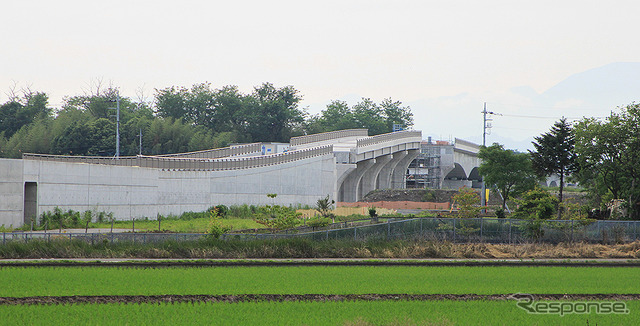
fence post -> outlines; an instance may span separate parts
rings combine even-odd
[[[420,218],[420,234],[422,237],[423,233],[423,222],[424,218]]]
[[[390,219],[388,219],[387,228],[387,240],[391,239],[390,238]]]
[[[512,222],[510,218],[509,223],[509,244],[513,243],[512,242]]]
[[[571,242],[575,241],[574,240],[573,233],[574,235],[574,220],[571,220]]]
[[[329,229],[327,229],[326,232],[326,240],[330,239],[329,238]]]
[[[7,244],[6,243],[6,232],[3,232],[3,245]]]
[[[456,220],[457,219],[453,218],[453,242],[457,241],[456,240]]]
[[[481,216],[480,220],[481,224],[480,231],[481,242],[484,242],[483,233],[483,220],[484,220]]]
[[[356,241],[357,231],[357,227],[354,226],[354,241]]]

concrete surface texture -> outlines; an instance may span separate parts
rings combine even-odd
[[[260,143],[199,152],[165,156],[116,158],[77,157],[25,154],[21,160],[0,158],[0,225],[16,227],[29,222],[44,212],[53,210],[56,206],[64,210],[111,212],[116,219],[125,220],[144,217],[154,218],[158,215],[177,214],[187,211],[203,211],[213,205],[255,204],[314,205],[318,199],[328,195],[337,201],[358,201],[371,190],[385,188],[404,188],[407,167],[420,151],[421,131],[403,131],[369,137],[365,129],[354,129],[292,138],[291,144],[264,145],[274,151],[263,151]],[[278,196],[272,199],[266,196],[274,193]]]

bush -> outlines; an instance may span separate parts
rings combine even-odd
[[[230,231],[233,228],[228,226],[223,226],[222,222],[221,222],[219,213],[217,207],[213,207],[215,208],[209,211],[209,215],[211,219],[209,227],[207,234],[209,237],[217,239],[224,234]]]
[[[514,218],[518,218],[527,220],[526,222],[521,224],[520,227],[526,237],[537,240],[541,239],[544,234],[543,226],[545,223],[544,221],[554,217],[557,209],[558,199],[539,187],[536,188],[525,193],[520,200],[516,200],[519,206],[513,214]]]
[[[434,202],[436,201],[436,197],[434,192],[430,190],[425,190],[425,192],[422,198],[422,201],[425,202]]]
[[[255,220],[256,222],[278,230],[282,230],[294,227],[302,223],[300,219],[301,214],[297,213],[295,209],[289,207],[277,205],[269,206],[271,205],[265,205],[267,206],[261,207]]]
[[[332,221],[332,219],[327,217],[317,217],[315,218],[309,219],[306,224],[308,226],[313,228],[314,229],[320,227],[324,227],[330,225]]]
[[[215,206],[216,210],[217,208],[218,216],[220,217],[225,218],[227,215],[229,211],[229,208],[225,205],[220,204]]]
[[[520,200],[516,200],[519,206],[514,213],[514,218],[529,219],[533,218],[545,220],[553,218],[557,210],[558,203],[558,199],[550,194],[546,191],[538,187],[525,193]]]
[[[458,204],[458,217],[465,218],[474,218],[478,216],[481,209],[478,205],[480,204],[480,196],[472,189],[465,187],[461,187],[457,193],[452,197],[454,201]]]

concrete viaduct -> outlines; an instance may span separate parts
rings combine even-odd
[[[111,212],[116,219],[124,220],[147,217],[154,218],[158,215],[179,214],[186,211],[203,211],[215,204],[235,205],[248,204],[314,205],[318,199],[328,195],[337,201],[357,201],[373,189],[405,187],[405,177],[408,164],[419,154],[422,137],[420,131],[403,131],[369,137],[366,129],[352,129],[291,138],[288,150],[278,153],[267,153],[263,142],[195,152],[159,156],[109,157],[89,157],[24,154],[22,159],[0,159],[0,225],[17,226],[29,223],[42,213],[59,207],[63,210]],[[277,197],[273,199],[266,197],[267,193],[276,193]]]
[[[354,202],[360,200],[369,192],[376,189],[404,188],[406,184],[405,179],[408,166],[420,153],[422,135],[420,131],[408,130],[369,137],[366,129],[352,129],[292,138],[290,144],[292,149],[301,149],[318,146],[332,145],[336,162],[337,180],[336,178],[337,201],[346,202]]]

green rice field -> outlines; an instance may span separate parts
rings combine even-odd
[[[629,309],[635,313],[620,315],[573,314],[560,317],[555,315],[530,315],[518,308],[513,301],[432,301],[428,302],[412,301],[392,301],[378,302],[352,301],[350,302],[264,302],[218,303],[141,304],[63,305],[0,306],[1,323],[15,325],[142,325],[322,325],[636,325],[639,317],[640,303],[636,301],[627,303]]]
[[[179,267],[157,268],[95,267],[0,267],[0,297],[84,295],[151,295],[174,294],[339,294],[393,293],[422,294],[506,294],[519,292],[524,293],[569,293],[574,294],[607,293],[625,294],[640,293],[640,269],[631,267],[468,267],[372,266],[279,266],[275,267],[262,266],[258,267]]]
[[[17,267],[1,266],[0,271],[0,297],[11,298],[46,296],[184,295],[259,294],[498,294],[524,293],[547,294],[640,294],[640,270],[635,267],[513,267],[341,266],[169,267]],[[514,300],[428,301],[276,301],[148,303],[99,303],[0,305],[0,325],[121,325],[125,324],[226,325],[633,325],[640,319],[640,301],[626,301],[629,314],[606,314],[532,315],[519,308]]]

